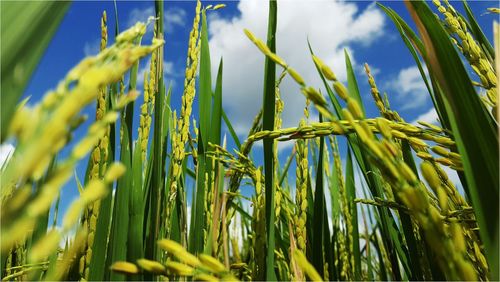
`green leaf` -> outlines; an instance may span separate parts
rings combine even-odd
[[[402,230],[404,234],[406,243],[408,247],[409,256],[409,260],[411,267],[411,273],[408,274],[410,280],[416,281],[420,281],[424,280],[422,270],[422,266],[420,263],[421,260],[419,255],[420,251],[418,246],[412,221],[409,215],[403,212],[399,212],[399,216],[401,221]],[[401,148],[403,154],[403,158],[405,162],[412,170],[418,179],[418,172],[408,141],[402,141]],[[396,192],[395,196],[396,202],[400,203],[402,202]],[[428,268],[428,265],[425,266]]]
[[[348,207],[351,214],[352,234],[352,241],[354,261],[354,280],[361,281],[361,258],[359,244],[359,232],[357,214],[357,208],[356,204],[354,200],[356,196],[354,177],[354,173],[352,159],[352,155],[349,147],[347,152],[346,171],[346,188],[348,203]]]
[[[106,280],[109,278],[105,278],[105,273],[109,273],[103,265],[105,265],[106,261],[108,247],[108,237],[111,225],[111,215],[113,196],[110,192],[105,198],[101,199],[101,203],[99,207],[99,215],[97,218],[96,229],[94,237],[94,243],[92,248],[93,252],[92,258],[89,267],[89,281],[95,281]],[[109,185],[108,189],[112,190],[113,185]]]
[[[221,137],[222,113],[222,80],[223,62],[222,57],[219,64],[218,71],[216,81],[215,91],[213,97],[213,105],[211,115],[211,125],[209,137],[209,141],[213,144],[220,145]],[[219,175],[224,171],[221,169],[219,161],[215,160],[215,166],[210,168],[215,171],[214,172],[215,179],[211,180],[214,182],[214,188],[219,190],[218,194],[222,193],[221,188],[223,185],[223,175]],[[205,248],[204,253],[211,255],[212,251],[213,233],[213,228],[208,229],[207,244],[203,247]],[[214,194],[216,191],[210,191],[208,192]],[[219,198],[219,195],[215,196]],[[217,201],[214,198],[213,201]]]
[[[118,18],[117,1],[115,0],[113,0],[114,7],[115,23],[115,38],[119,33],[119,23]]]
[[[324,211],[323,210],[324,215],[323,220],[324,218],[323,224],[324,228],[323,229],[324,232],[323,237],[324,245],[325,259],[325,263],[328,267],[326,269],[328,273],[329,277],[329,278],[334,276],[334,270],[335,260],[333,256],[332,242],[331,240],[330,231],[328,223],[328,219],[326,205],[326,201],[325,197],[323,197],[323,201],[324,201],[323,205]]]
[[[118,261],[125,261],[127,258],[127,236],[129,224],[129,201],[131,185],[130,184],[132,173],[131,158],[130,160],[131,152],[129,151],[128,140],[128,130],[124,123],[122,123],[121,128],[123,131],[123,137],[121,146],[120,159],[121,163],[126,167],[125,175],[118,180],[113,207],[113,218],[111,230],[109,251],[108,255],[110,263]],[[117,281],[125,281],[125,275],[115,272],[111,272],[108,280]]]
[[[193,225],[190,230],[190,239],[189,250],[195,254],[203,252],[204,246],[204,242],[202,234],[205,228],[205,190],[210,188],[205,187],[206,171],[208,175],[207,183],[211,183],[211,161],[207,160],[206,153],[210,136],[210,112],[212,105],[211,70],[210,55],[208,40],[208,33],[206,17],[206,11],[202,9],[202,19],[200,57],[199,88],[199,118],[198,154],[197,181],[195,199],[192,209],[192,215],[194,218]],[[219,137],[220,135],[220,121],[219,123]]]
[[[228,128],[229,132],[233,139],[235,143],[237,148],[241,148],[241,142],[238,137],[233,127],[224,110],[223,108],[222,110],[222,116],[226,125]]]
[[[349,55],[346,49],[344,49],[345,58],[346,64],[347,75],[348,85],[348,91],[351,97],[352,97],[357,101],[361,108],[364,116],[366,116],[366,111],[360,94],[357,82],[353,68],[350,59]]]
[[[282,172],[281,173],[278,183],[278,186],[281,187],[282,187],[284,181],[286,177],[290,166],[293,159],[294,159],[296,152],[294,149],[288,158],[285,164],[285,166]]]
[[[222,80],[223,62],[222,57],[219,64],[218,71],[216,81],[215,90],[213,98],[213,105],[211,113],[210,135],[209,141],[213,144],[220,145],[221,135],[222,108]]]
[[[329,187],[331,200],[332,220],[332,224],[334,228],[338,228],[338,223],[340,219],[340,192],[339,188],[341,184],[340,183],[341,179],[339,177],[338,171],[342,169],[341,167],[337,167],[336,161],[332,160],[332,166],[330,174],[329,183]],[[330,141],[332,150],[332,154],[339,155],[338,150],[337,138],[334,135]]]
[[[276,275],[274,269],[275,233],[275,228],[274,224],[275,220],[274,199],[274,181],[273,177],[274,171],[274,148],[272,139],[264,139],[263,141],[265,184],[265,208],[267,235],[266,242],[266,266],[265,277],[255,277],[259,280],[276,280]],[[275,93],[276,67],[275,63],[266,56],[265,60],[263,102],[263,130],[274,130],[275,110]],[[267,46],[274,54],[276,51],[276,37],[277,15],[277,1],[270,0],[269,3],[268,29],[267,34]]]
[[[317,162],[316,171],[316,178],[314,198],[314,216],[315,217],[311,218],[313,222],[312,245],[313,250],[316,255],[313,256],[312,264],[316,269],[321,277],[324,277],[323,242],[324,228],[328,228],[328,226],[324,226],[324,218],[326,217],[325,210],[324,187],[323,182],[324,143],[324,139],[322,136],[320,139],[319,154]],[[322,122],[322,118],[320,114],[320,122]]]
[[[376,234],[375,229],[374,230],[374,236],[370,238],[373,238],[373,243],[377,251],[378,257],[379,262],[381,262],[379,266],[380,276],[379,280],[382,281],[388,281],[388,277],[386,269],[386,267],[384,267],[384,259],[382,251],[382,249],[379,242],[378,237]]]
[[[208,148],[210,124],[210,111],[212,107],[212,99],[211,76],[211,69],[210,54],[208,42],[208,34],[206,16],[206,11],[202,9],[202,23],[200,39],[201,40],[199,82],[199,126],[200,130],[199,133],[203,142],[203,147]]]
[[[143,228],[144,212],[143,208],[144,206],[143,199],[144,199],[142,187],[142,163],[141,146],[136,142],[132,156],[132,168],[130,182],[131,186],[129,200],[129,215],[130,221],[129,226],[127,248],[128,246],[127,257],[127,261],[135,261],[140,258],[144,258],[143,239]],[[135,275],[130,278],[134,279],[141,280],[141,275]]]
[[[1,51],[1,85],[0,126],[1,130],[0,135],[0,143],[5,139],[9,124],[19,99],[22,95],[32,74],[39,62],[67,10],[69,6],[70,2],[57,1],[29,2],[3,1],[0,3],[1,19],[1,40],[2,44]]]
[[[134,107],[135,101],[131,101],[125,108],[125,123],[129,132],[129,133],[133,132],[133,127]],[[139,65],[139,61],[137,61],[132,67],[129,73],[129,83],[128,90],[129,92],[136,89],[137,76],[138,72]],[[132,141],[132,134],[129,134],[129,146],[132,146],[133,142]],[[140,43],[141,38],[137,38],[137,43]],[[132,148],[129,149],[132,151]]]
[[[164,136],[163,132],[164,124],[164,113],[163,109],[165,104],[165,86],[163,82],[163,69],[158,68],[156,76],[158,78],[156,90],[157,90],[154,108],[154,116],[153,121],[154,127],[153,138],[151,146],[152,149],[150,182],[146,178],[147,188],[147,194],[146,205],[149,205],[147,210],[144,211],[147,216],[146,225],[147,230],[145,233],[146,238],[145,245],[145,257],[149,259],[159,259],[159,254],[156,243],[158,239],[162,237],[161,230],[162,222],[162,203],[165,199],[164,178],[165,180],[165,159],[163,158],[164,144]],[[155,3],[155,14],[156,18],[161,19],[157,23],[158,27],[157,32],[157,38],[163,39],[163,32],[164,8],[163,1],[157,0]],[[163,62],[163,50],[157,49],[157,62]],[[157,277],[148,273],[144,273],[144,280],[152,280]]]

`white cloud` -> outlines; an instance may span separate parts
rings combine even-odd
[[[384,15],[373,5],[360,12],[356,3],[329,1],[281,1],[278,10],[277,43],[277,53],[281,56],[302,75],[309,85],[319,87],[323,86],[310,57],[307,42],[308,38],[317,55],[333,68],[339,79],[346,80],[343,48],[349,49],[350,44],[368,45],[381,36],[384,24]],[[264,40],[266,39],[268,6],[259,1],[243,0],[237,4],[241,15],[228,19],[215,16],[209,17],[210,45],[213,63],[218,61],[222,55],[224,59],[223,91],[225,107],[238,134],[246,133],[262,103],[264,57],[242,32],[244,28],[251,30],[256,36]],[[302,115],[305,100],[294,82],[288,77],[281,83],[281,96],[285,103],[285,109],[283,113],[283,127],[296,126]],[[354,64],[354,53],[350,51],[351,58]],[[218,65],[214,63],[213,68],[214,74]]]
[[[177,7],[172,7],[165,10],[164,21],[165,25],[164,29],[166,33],[170,33],[177,27],[184,27],[186,24],[186,11],[181,8]],[[155,16],[155,11],[153,6],[144,9],[140,9],[136,8],[131,11],[128,18],[127,27],[132,27],[137,21],[143,22],[147,22],[148,18]],[[153,24],[149,24],[147,31],[148,33],[153,31]]]
[[[437,113],[435,108],[432,108],[420,115],[413,121],[412,122],[413,124],[417,124],[417,121],[421,121],[433,124],[439,124],[438,117]]]
[[[392,89],[394,93],[396,93],[398,102],[402,105],[401,110],[409,109],[413,109],[418,108],[425,105],[430,97],[428,93],[427,89],[417,66],[413,66],[407,68],[401,69],[397,77],[393,78],[392,82],[388,83],[388,88]]]
[[[186,24],[186,11],[182,9],[177,7],[172,7],[174,8],[167,9],[165,12],[165,31],[168,33],[172,32],[176,26],[180,27],[184,27]]]
[[[12,144],[6,143],[1,145],[0,146],[0,168],[9,160],[13,153],[15,149],[15,148]]]

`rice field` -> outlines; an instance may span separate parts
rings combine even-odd
[[[361,76],[345,51],[345,70],[335,69],[314,52],[314,45],[309,42],[310,59],[322,84],[312,85],[276,47],[279,1],[262,2],[268,10],[266,38],[261,38],[248,29],[241,30],[264,60],[261,110],[247,123],[250,129],[244,138],[237,134],[223,106],[223,61],[211,61],[208,20],[212,10],[224,14],[225,5],[194,2],[181,93],[173,93],[172,86],[164,82],[165,9],[163,0],[155,0],[155,16],[119,32],[108,30],[108,21],[120,21],[112,11],[102,11],[99,54],[83,58],[39,102],[20,98],[67,10],[70,2],[1,2],[1,143],[16,147],[1,167],[0,277],[6,281],[83,281],[176,280],[231,281],[444,280],[499,281],[499,226],[498,91],[500,60],[500,27],[494,22],[494,43],[488,40],[467,2],[441,0],[404,2],[413,22],[407,22],[387,3],[377,3],[377,7],[399,32],[396,39],[404,43],[417,66],[440,123],[409,122],[392,107],[368,61]],[[306,98],[300,122],[291,128],[283,126],[282,114],[287,105],[282,98],[281,82],[288,77],[294,81],[297,91]],[[60,195],[67,183],[76,183],[79,194],[61,214],[59,205],[68,200]],[[279,158],[280,142],[294,142],[286,159]],[[369,83],[371,100],[360,91],[359,81]],[[149,69],[139,78],[139,61],[149,60]],[[152,40],[142,41],[149,26],[155,31]],[[367,115],[366,106],[376,105],[378,115]],[[178,109],[171,104],[173,94],[182,97]],[[500,10],[493,4],[485,13],[496,16]],[[79,163],[86,168],[82,180],[76,172]],[[449,171],[458,174],[459,185],[450,180]],[[74,131],[84,128],[86,134],[75,139]],[[83,114],[87,107],[94,107],[92,117]],[[336,78],[340,71],[348,73],[346,80]]]

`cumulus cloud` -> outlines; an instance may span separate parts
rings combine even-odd
[[[165,33],[170,33],[177,27],[184,27],[186,24],[186,11],[181,8],[177,7],[172,7],[166,9],[164,13]],[[139,21],[143,22],[147,22],[148,18],[155,15],[154,7],[151,6],[145,9],[140,9],[136,8],[131,11],[127,23],[128,27],[132,26]],[[148,33],[153,31],[153,25],[149,25],[147,31]]]
[[[435,108],[432,108],[420,115],[411,123],[416,124],[417,124],[417,121],[421,121],[433,124],[439,124],[437,112],[436,112]]]
[[[310,57],[307,42],[308,38],[315,53],[331,66],[341,81],[346,79],[343,48],[348,49],[354,63],[354,54],[349,47],[353,44],[368,46],[383,34],[384,16],[373,4],[361,12],[356,3],[351,3],[332,1],[282,1],[278,10],[277,43],[277,53],[301,74],[308,84],[319,87],[322,85]],[[209,19],[210,46],[213,62],[218,62],[222,55],[224,59],[223,87],[224,105],[239,135],[245,134],[250,126],[262,103],[264,57],[242,32],[244,28],[251,30],[256,36],[264,40],[266,39],[268,6],[259,1],[243,0],[238,3],[239,16],[231,18],[221,18],[213,15]],[[285,109],[283,113],[283,126],[296,126],[302,114],[305,100],[296,84],[287,77],[281,84],[281,96],[285,103]],[[218,65],[213,63],[213,73]]]
[[[186,11],[180,8],[176,7],[168,8],[165,12],[165,31],[168,33],[173,31],[176,26],[180,27],[184,27],[186,24]]]
[[[410,67],[400,70],[397,76],[393,78],[391,82],[388,84],[388,88],[392,89],[397,96],[397,100],[400,104],[402,110],[409,109],[413,109],[421,107],[425,105],[430,98],[427,89],[417,66]]]

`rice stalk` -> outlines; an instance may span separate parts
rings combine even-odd
[[[199,49],[200,44],[198,39],[199,35],[199,26],[201,7],[200,1],[197,1],[195,16],[193,23],[193,27],[190,33],[188,45],[188,56],[186,64],[186,75],[184,83],[184,90],[182,100],[181,112],[176,125],[178,130],[172,134],[173,155],[172,160],[172,168],[170,171],[170,176],[171,180],[169,190],[169,194],[168,202],[170,207],[173,207],[173,202],[177,193],[178,183],[181,171],[181,166],[182,162],[185,157],[185,146],[188,140],[188,135],[193,102],[195,95],[195,77],[198,64]],[[166,222],[170,222],[172,208],[167,208]],[[169,236],[170,232],[167,228],[167,239]]]
[[[497,103],[497,79],[491,58],[488,57],[474,38],[471,32],[468,31],[467,23],[465,21],[450,4],[447,0],[443,1],[444,5],[438,0],[434,0],[433,4],[437,7],[439,12],[445,17],[443,21],[445,24],[446,30],[454,40],[452,40],[467,60],[476,74],[480,78],[481,84],[480,84],[486,91],[487,103],[492,107],[496,107]],[[454,34],[458,37],[453,37]]]
[[[89,276],[89,265],[87,262],[91,260],[91,254],[95,235],[96,225],[94,224],[90,224],[90,222],[97,222],[97,218],[99,214],[100,205],[100,201],[96,201],[90,206],[86,208],[83,218],[83,225],[88,229],[88,236],[86,241],[84,254],[80,259],[80,274],[83,279],[88,280]],[[98,145],[92,150],[91,157],[90,180],[99,178],[106,169],[108,158],[109,136],[109,128],[105,135],[99,140]],[[96,121],[101,120],[106,112],[106,100],[108,99],[106,95],[107,90],[106,87],[101,87],[97,98]],[[103,51],[107,45],[107,16],[105,11],[104,11],[101,18],[101,34],[100,51]]]

